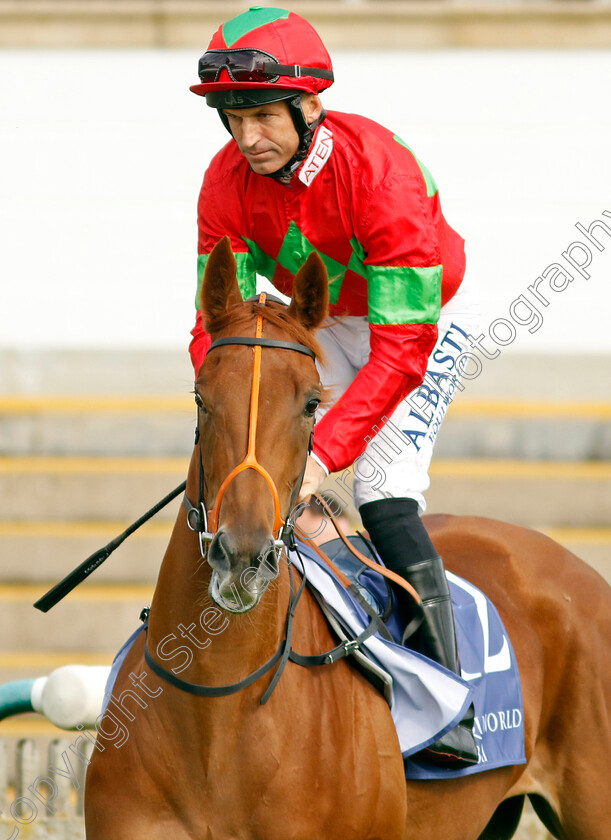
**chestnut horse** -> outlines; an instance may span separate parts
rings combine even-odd
[[[186,508],[177,518],[151,605],[147,637],[141,633],[121,667],[87,774],[86,809],[87,840],[377,840],[506,840],[513,836],[526,794],[554,836],[568,840],[607,840],[611,831],[611,678],[611,589],[595,572],[557,544],[536,532],[486,519],[445,516],[427,517],[427,526],[449,569],[479,585],[496,604],[511,638],[520,668],[524,697],[527,763],[443,781],[406,781],[397,738],[386,700],[345,659],[328,666],[307,668],[289,661],[266,704],[261,697],[270,685],[294,605],[288,564],[277,557],[277,531],[288,515],[301,479],[316,407],[323,394],[312,355],[318,351],[313,332],[326,316],[327,280],[322,261],[313,254],[296,276],[292,304],[242,302],[237,284],[235,263],[227,240],[221,240],[207,261],[201,303],[214,341],[226,339],[209,351],[196,382],[199,434],[187,477]],[[292,647],[301,654],[318,654],[337,643],[307,587],[295,609]],[[202,686],[230,686],[261,670],[259,678],[224,696],[198,696],[160,678],[158,669],[171,663],[176,679]],[[198,506],[203,497],[212,509],[208,519]],[[247,338],[246,345],[235,344],[232,337]]]

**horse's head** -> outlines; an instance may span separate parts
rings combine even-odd
[[[204,480],[204,497],[209,513],[209,526],[214,535],[206,556],[213,571],[208,593],[219,606],[233,612],[246,612],[257,604],[268,583],[278,575],[278,562],[274,546],[280,526],[288,519],[301,480],[316,410],[323,394],[314,358],[320,352],[313,333],[328,313],[328,283],[325,267],[318,255],[313,252],[295,277],[292,302],[288,308],[276,301],[242,301],[236,278],[236,265],[227,236],[213,250],[206,265],[200,303],[213,343],[223,339],[209,351],[196,380],[196,399],[199,409],[199,443]],[[257,337],[290,343],[289,347],[265,346],[222,342],[234,337],[253,339]]]

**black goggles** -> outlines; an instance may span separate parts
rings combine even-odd
[[[281,65],[274,56],[261,50],[249,49],[208,50],[199,60],[198,72],[201,82],[216,82],[224,69],[226,71],[233,82],[275,82],[282,76],[289,76],[296,77],[309,76],[326,79],[333,81],[334,76],[332,71],[318,68],[302,67],[298,65]]]

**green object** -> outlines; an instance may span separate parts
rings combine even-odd
[[[416,156],[408,145],[400,138],[396,135],[392,138],[398,143],[406,148],[414,157],[422,173],[427,189],[427,196],[431,197],[438,192],[438,188],[432,175],[428,169]]]
[[[278,255],[278,263],[295,275],[310,254],[317,250],[308,240],[292,219],[286,234],[280,251]],[[332,258],[319,251],[318,252],[327,270],[329,281],[329,290],[330,302],[333,304],[337,303],[346,267]]]
[[[369,321],[374,324],[394,324],[437,323],[440,314],[441,298],[442,265],[428,267],[400,267],[368,266],[368,275]]]
[[[248,11],[234,18],[223,25],[222,30],[224,40],[229,48],[237,41],[245,35],[255,29],[280,19],[285,19],[289,17],[289,11],[283,9],[254,6]]]
[[[25,679],[4,684],[0,686],[0,720],[15,715],[35,711],[31,702],[31,691],[36,679]]]
[[[347,267],[325,254],[316,249],[299,229],[292,219],[283,241],[277,260],[269,256],[253,241],[243,237],[254,259],[257,273],[261,274],[272,282],[278,263],[294,275],[312,252],[317,251],[324,263],[328,273],[329,281],[329,295],[331,304],[336,304],[338,300]],[[358,241],[354,238],[352,242],[354,250],[348,268],[366,277],[366,270],[362,263],[362,256],[364,252]]]

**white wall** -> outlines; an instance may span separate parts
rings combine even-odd
[[[0,345],[185,347],[192,322],[196,250],[196,200],[205,165],[227,136],[214,112],[187,90],[196,79],[197,50],[103,50],[79,51],[0,51]],[[485,326],[501,316],[512,321],[517,334],[508,351],[611,352],[608,307],[611,302],[611,238],[602,253],[594,249],[589,281],[579,275],[542,310],[543,325],[533,334],[508,316],[508,307],[575,239],[586,241],[573,226],[578,222],[587,225],[611,207],[611,113],[608,106],[611,72],[610,51],[475,51],[441,50],[405,53],[335,53],[336,85],[325,94],[326,107],[364,113],[396,131],[428,166],[439,185],[446,217],[467,239],[469,270],[481,288]]]

